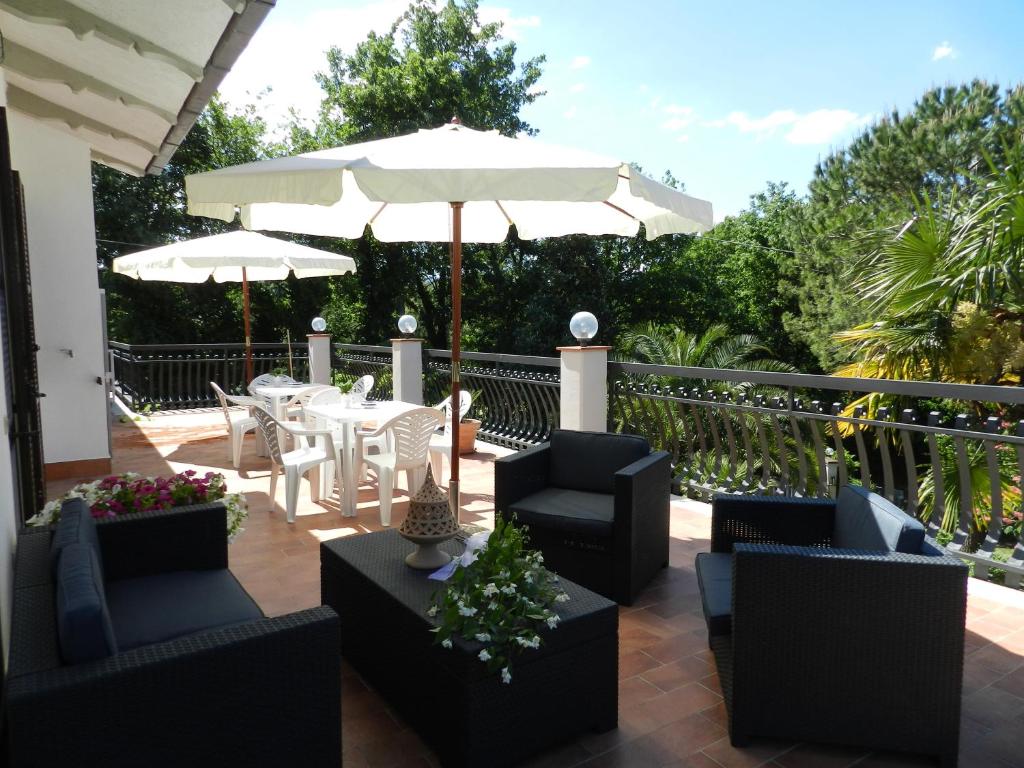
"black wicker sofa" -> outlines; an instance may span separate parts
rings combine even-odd
[[[838,500],[717,495],[712,504],[711,552],[697,555],[696,566],[711,649],[714,653],[726,702],[732,744],[742,747],[755,737],[841,744],[933,755],[945,766],[956,766],[958,753],[968,568],[928,539],[922,525],[882,497],[854,485],[841,489]]]
[[[341,763],[339,618],[325,606],[268,620],[227,569],[226,510],[219,502],[94,522],[83,500],[66,501],[56,529],[26,529],[19,534],[15,565],[10,649],[6,688],[7,764],[14,766],[143,766],[223,765],[276,766],[292,764],[334,766]]]

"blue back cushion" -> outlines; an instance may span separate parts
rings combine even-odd
[[[647,456],[651,451],[646,439],[633,435],[565,430],[553,430],[550,441],[549,485],[556,487],[588,492],[610,494],[614,493],[614,473]]]
[[[65,545],[61,551],[56,580],[56,608],[58,633],[62,657],[67,664],[74,664],[105,658],[117,653],[117,646],[106,602],[101,570],[95,550],[90,546],[79,543]]]
[[[50,558],[51,568],[55,576],[62,552],[65,547],[72,544],[82,544],[91,548],[95,551],[98,563],[102,569],[102,561],[95,521],[86,502],[83,498],[74,498],[66,501],[62,504],[61,513],[52,541]]]
[[[841,489],[837,502],[835,517],[835,526],[832,542],[832,547],[876,551],[891,551],[916,554],[920,553],[924,542],[924,526],[918,520],[907,514],[883,497],[858,486],[849,485]]]

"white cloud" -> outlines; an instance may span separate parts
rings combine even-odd
[[[691,118],[683,117],[677,117],[675,118],[671,118],[662,123],[661,127],[666,130],[673,131],[677,131],[688,126],[693,122]]]
[[[586,85],[583,83],[576,83],[569,88],[570,93],[581,93],[586,89]]]
[[[563,113],[563,117],[568,120],[574,119],[577,113],[577,106],[572,106],[567,110]]]
[[[872,120],[874,116],[870,114],[862,115],[843,109],[820,109],[807,113],[801,114],[791,110],[777,110],[763,117],[754,118],[741,111],[732,112],[723,120],[714,120],[703,123],[705,127],[721,128],[731,124],[742,133],[752,133],[759,141],[772,136],[786,128],[784,137],[787,142],[800,145],[815,144],[824,144],[853,129],[863,126]]]
[[[585,68],[590,65],[591,59],[589,56],[581,55],[573,58],[570,65],[570,68],[576,70]]]
[[[943,41],[933,50],[932,61],[936,61],[947,58],[957,58],[958,54],[948,41]]]
[[[726,118],[726,122],[736,127],[743,133],[754,133],[760,135],[770,135],[781,126],[791,124],[797,120],[799,116],[791,110],[777,110],[762,118],[752,118],[742,111],[731,112]]]
[[[788,142],[794,144],[822,144],[830,142],[838,136],[848,133],[852,129],[862,126],[871,121],[872,115],[859,115],[848,110],[838,109],[831,110],[821,109],[798,117],[785,137]]]
[[[680,134],[682,135],[677,136],[676,141],[680,143],[684,143],[689,142],[691,136],[684,134]]]
[[[686,106],[682,106],[675,104],[671,104],[664,107],[664,111],[669,114],[678,115],[692,115],[694,111],[692,107]]]
[[[485,24],[496,22],[502,23],[502,36],[507,39],[515,41],[521,40],[523,36],[523,30],[541,26],[541,20],[538,15],[514,17],[510,8],[504,7],[481,5],[478,10],[480,21]]]
[[[639,93],[645,93],[649,92],[650,88],[648,84],[643,83],[638,86]]]

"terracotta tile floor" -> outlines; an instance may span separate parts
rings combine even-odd
[[[708,548],[709,514],[707,505],[677,499],[672,506],[670,567],[647,588],[634,607],[620,609],[620,681],[618,730],[587,735],[528,764],[534,768],[648,766],[699,768],[762,766],[777,768],[914,766],[929,764],[919,758],[805,744],[758,742],[744,750],[732,749],[726,736],[724,708],[713,661],[708,651],[693,567],[694,554]],[[314,505],[303,487],[297,523],[288,526],[283,517],[284,482],[279,483],[276,505],[269,502],[266,460],[255,456],[253,438],[247,438],[241,470],[232,470],[219,411],[162,414],[140,422],[117,424],[114,431],[114,470],[161,474],[192,468],[225,472],[231,488],[246,492],[251,512],[244,532],[230,547],[231,568],[268,615],[280,614],[319,604],[319,540],[380,530],[374,486],[360,490],[358,518],[341,519],[336,497]],[[960,764],[963,768],[1024,768],[1024,593],[972,579],[970,585]],[[347,768],[437,765],[435,757],[350,667],[343,666],[343,759]],[[493,511],[493,459],[509,451],[479,442],[478,451],[463,462],[464,521],[490,525]],[[392,525],[400,525],[407,507],[407,497],[397,496]],[[51,496],[61,493],[71,481],[50,484]]]

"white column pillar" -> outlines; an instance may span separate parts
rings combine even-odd
[[[607,376],[608,346],[557,347],[561,357],[560,412],[560,428],[583,431],[607,431]]]
[[[309,360],[310,383],[331,385],[332,381],[331,346],[331,338],[329,334],[323,333],[307,333]]]
[[[397,338],[392,340],[393,360],[393,398],[397,401],[401,401],[423,406],[422,339],[414,338]]]

